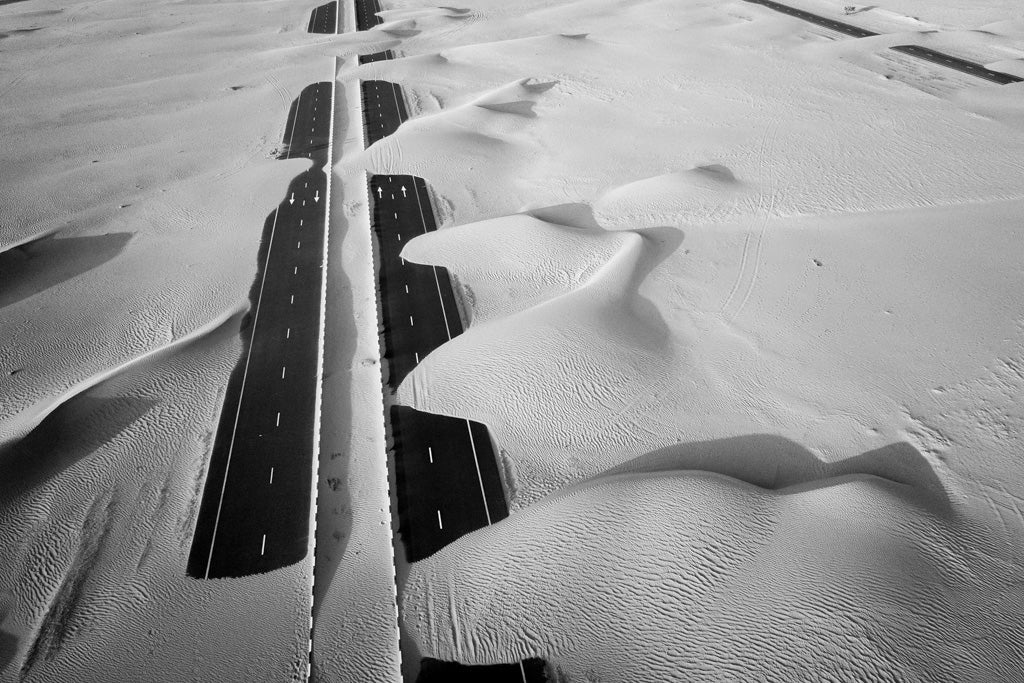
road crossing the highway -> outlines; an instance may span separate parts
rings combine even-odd
[[[982,65],[925,47],[914,45],[900,45],[891,47],[890,49],[983,79],[1000,84],[1022,82],[1024,79],[1010,74],[989,69]],[[795,8],[770,0],[744,0],[747,2],[764,6],[774,10],[856,38],[871,37],[881,35],[854,25]]]

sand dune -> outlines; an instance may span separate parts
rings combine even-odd
[[[732,478],[698,472],[673,470],[656,473],[607,476],[565,489],[413,566],[403,605],[404,624],[427,655],[469,662],[514,661],[527,656],[544,656],[562,678],[636,681],[754,679],[773,681],[814,680],[858,681],[913,677],[935,680],[1021,680],[1022,658],[1014,636],[1021,628],[1020,570],[990,553],[997,547],[968,526],[945,527],[906,497],[901,487],[878,478],[846,477],[794,492],[768,492]],[[955,637],[966,632],[991,634],[983,638]],[[562,583],[573,576],[571,591]]]
[[[237,324],[256,270],[261,226],[305,161],[275,161],[289,104],[303,86],[331,72],[322,39],[305,35],[307,10],[279,1],[224,5],[167,3],[163,0],[54,3],[37,0],[0,5],[0,94],[3,98],[4,171],[0,191],[0,577],[0,681],[94,681],[203,678],[198,661],[211,678],[227,681],[286,680],[304,671],[309,628],[307,571],[301,566],[233,585],[186,580],[185,563],[223,385],[240,352]]]
[[[467,332],[431,353],[401,385],[398,399],[417,408],[484,421],[497,442],[513,515],[413,566],[403,592],[403,624],[424,655],[479,664],[540,656],[572,680],[887,680],[1020,680],[1022,492],[1019,475],[1021,331],[1019,230],[1021,107],[1014,88],[991,87],[892,56],[888,46],[918,39],[984,57],[1014,49],[1021,36],[947,30],[950,23],[1010,19],[1016,10],[898,2],[864,10],[859,17],[899,29],[900,33],[848,41],[749,3],[498,3],[479,0],[461,31],[426,17],[379,74],[401,81],[418,115],[367,161],[371,169],[421,174],[431,183],[444,229],[408,243],[405,258],[449,268],[472,318]],[[536,96],[515,89],[525,79],[556,85]],[[808,0],[799,6],[839,16],[842,5]]]
[[[44,238],[21,244],[0,254],[0,270],[4,273],[5,285],[0,295],[0,307],[20,302],[116,257],[131,238],[131,233],[115,233],[90,237],[55,239]]]
[[[116,680],[142,666],[170,677],[187,677],[193,666],[191,654],[209,647],[241,648],[261,666],[283,678],[304,651],[296,637],[309,622],[289,617],[295,606],[279,599],[282,586],[302,584],[302,566],[240,582],[198,582],[186,577],[184,569],[216,415],[208,412],[217,402],[217,387],[199,389],[205,377],[225,378],[238,356],[238,317],[228,317],[207,331],[110,374],[57,405],[29,435],[7,445],[0,455],[0,545],[7,560],[0,567],[0,591],[14,598],[3,627],[15,640],[12,662],[3,680]],[[275,614],[275,626],[251,631],[248,637],[225,628],[223,611],[200,608],[211,604],[230,605],[231,614],[259,622]],[[230,659],[205,663],[212,675],[234,681],[249,678]],[[153,642],[153,649],[140,655],[139,642]]]
[[[409,568],[403,625],[425,655],[480,662],[543,656],[571,679],[1020,680],[1024,496],[1021,480],[1024,315],[1020,264],[1024,117],[1019,86],[996,87],[895,55],[889,45],[917,41],[1014,70],[1023,51],[1018,0],[976,3],[891,0],[855,17],[899,32],[865,40],[844,40],[747,2],[476,0],[455,8],[387,0],[383,26],[362,34],[306,36],[308,9],[277,0],[225,5],[112,0],[56,7],[34,0],[0,4],[5,161],[0,193],[0,391],[0,679],[110,681],[159,673],[162,680],[276,681],[302,678],[307,661],[309,571],[304,565],[234,582],[185,580],[184,563],[223,385],[240,352],[233,324],[255,274],[260,227],[304,162],[277,160],[284,113],[303,85],[328,77],[330,57],[393,49],[396,60],[341,69],[345,111],[358,100],[354,78],[401,82],[414,117],[393,136],[358,154],[359,127],[336,128],[349,149],[334,172],[349,182],[335,212],[328,320],[335,336],[325,380],[338,414],[325,416],[324,520],[330,519],[316,626],[321,680],[383,680],[397,668],[379,414],[376,344],[363,171],[414,173],[429,181],[443,230],[408,244],[408,258],[451,268],[471,318],[467,333],[432,353],[402,385],[399,398],[419,408],[486,421],[497,442],[514,515]],[[841,14],[839,0],[792,0],[813,11]]]
[[[601,230],[566,226],[525,215],[515,215],[455,227],[411,240],[403,250],[403,258],[419,263],[426,262],[445,266],[458,275],[464,298],[471,302],[469,309],[475,323],[511,314],[573,290],[591,278],[630,239],[625,235]]]

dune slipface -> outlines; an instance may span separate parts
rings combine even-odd
[[[380,0],[356,34],[354,3],[338,4],[342,36],[306,34],[311,7],[277,0],[225,5],[151,0],[56,4],[0,1],[0,90],[4,157],[0,216],[0,681],[303,680],[310,665],[310,563],[229,581],[188,580],[184,568],[223,386],[238,355],[237,321],[255,272],[261,224],[305,162],[275,160],[286,108],[305,84],[324,80],[338,57],[337,149],[327,296],[323,433],[313,658],[316,681],[396,680],[399,665],[395,591],[401,589],[401,627],[417,656],[476,664],[543,659],[561,680],[1024,681],[1024,467],[1024,270],[1024,101],[1019,83],[999,86],[889,48],[916,43],[1024,78],[1024,30],[1018,1],[895,0],[842,15],[841,3],[812,7],[879,35],[856,39],[751,2],[480,0],[440,7],[418,0]],[[429,184],[440,230],[407,243],[405,257],[449,269],[469,324],[464,334],[423,357],[397,390],[407,406],[488,424],[512,515],[410,566],[393,564],[366,174],[415,174]],[[400,83],[410,119],[364,151],[359,81]]]
[[[1024,309],[1012,294],[1024,285],[1016,257],[1024,238],[1016,218],[1024,197],[1018,157],[1024,145],[1019,91],[912,61],[888,49],[918,30],[935,30],[931,45],[1008,69],[1003,56],[1024,38],[1015,25],[988,32],[963,30],[1013,15],[1008,3],[969,9],[949,3],[862,7],[850,20],[881,36],[840,41],[825,29],[752,4],[481,2],[461,26],[403,5],[388,21],[415,19],[416,29],[372,75],[400,82],[410,98],[411,120],[366,155],[372,171],[422,175],[434,190],[442,230],[409,242],[402,256],[450,270],[471,323],[463,335],[433,351],[404,379],[397,395],[414,408],[485,422],[494,434],[512,515],[413,565],[402,591],[402,624],[424,656],[476,664],[540,657],[569,678],[612,680],[878,680],[932,676],[938,680],[1020,680],[1020,559],[1024,555],[1019,452],[1024,415],[1013,397],[1024,389]],[[528,83],[554,84],[531,93]]]

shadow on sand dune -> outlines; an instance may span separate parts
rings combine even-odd
[[[24,438],[0,448],[0,500],[9,501],[42,482],[55,476],[113,439],[148,411],[154,404],[148,400],[127,396],[104,398],[90,396],[88,390],[70,398],[54,410]]]
[[[121,253],[133,235],[129,233],[111,233],[103,235],[79,237],[57,238],[46,236],[0,253],[0,274],[2,278],[0,289],[0,308],[12,305],[95,268],[112,259]]]
[[[0,673],[4,672],[9,664],[14,661],[17,651],[18,639],[14,636],[6,631],[0,630]]]
[[[854,478],[871,477],[903,487],[907,497],[933,512],[947,514],[954,510],[949,490],[939,477],[931,463],[910,443],[899,442],[836,462],[825,462],[797,443],[779,436],[759,434],[665,447],[634,459],[604,473],[599,477],[635,473],[651,473],[684,470],[704,471],[723,475],[763,489],[794,493],[832,486]]]
[[[655,268],[679,248],[685,238],[684,232],[676,227],[662,226],[625,231],[639,235],[643,241],[643,251],[627,282],[623,283],[627,290],[625,299],[635,315],[649,326],[655,338],[663,339],[669,337],[671,333],[660,311],[655,303],[640,293],[642,284]],[[568,203],[529,209],[525,213],[543,221],[581,229],[605,232],[604,228],[596,221],[591,206],[583,203]]]
[[[19,639],[14,635],[0,627],[0,673],[1,675],[14,660],[17,654],[17,650]],[[9,613],[11,606],[4,597],[0,597],[0,626],[5,622]]]
[[[52,408],[36,406],[35,411],[43,417],[26,435],[0,445],[0,506],[24,492],[58,474],[112,441],[155,406],[159,400],[151,395],[141,396],[123,388],[124,378],[143,371],[154,363],[165,362],[200,342],[223,342],[237,328],[243,312],[229,311],[209,325],[122,366],[110,374],[100,374],[79,384],[82,388],[72,395],[55,399]]]

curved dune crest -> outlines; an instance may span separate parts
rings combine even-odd
[[[572,464],[587,476],[621,461],[621,453],[599,452],[597,444],[613,442],[626,452],[636,444],[636,430],[645,428],[645,409],[636,402],[678,366],[687,367],[689,360],[679,352],[657,306],[640,294],[641,285],[658,262],[679,246],[682,236],[677,230],[598,232],[599,239],[615,245],[615,251],[578,286],[524,310],[472,325],[465,333],[431,352],[405,379],[397,392],[400,403],[431,412],[468,417],[493,426],[498,442],[524,443],[534,431],[549,433],[559,446],[592,452],[592,459]],[[557,456],[534,464],[549,471],[531,473],[534,484],[526,499],[557,488],[573,478]],[[589,235],[591,231],[549,226],[542,229],[563,234]],[[485,401],[478,400],[478,386],[501,387]],[[521,216],[514,219],[528,226],[545,225],[537,219]],[[578,436],[568,436],[564,425],[572,425]],[[525,499],[509,501],[512,508],[528,503]],[[547,388],[541,396],[534,388],[542,384]],[[424,243],[443,239],[432,234]],[[440,230],[439,236],[459,229]]]
[[[3,275],[3,285],[0,289],[0,308],[19,303],[116,258],[124,249],[133,236],[131,232],[115,232],[99,235],[55,237],[55,230],[23,242],[0,252],[0,271]]]
[[[415,237],[403,249],[403,257],[412,262],[445,266],[457,276],[463,297],[471,304],[468,313],[476,323],[522,310],[572,290],[588,279],[622,247],[627,238],[625,233],[579,229],[527,214],[518,214],[457,226]]]
[[[39,401],[34,405],[0,424],[0,466],[2,468],[7,449],[17,439],[28,435],[39,426],[52,414],[97,386],[137,366],[168,355],[227,326],[230,321],[241,316],[244,308],[240,305],[237,309],[226,311],[210,322],[164,345],[149,351],[136,358],[82,380],[57,397],[48,397]]]
[[[841,483],[851,477],[872,477],[905,487],[908,498],[921,502],[934,510],[948,510],[952,504],[951,488],[940,476],[936,469],[937,465],[928,460],[917,448],[906,442],[895,443],[835,462],[823,461],[805,448],[786,438],[767,434],[756,434],[666,447],[636,458],[600,475],[605,476],[681,471],[702,471],[726,476],[763,489],[792,492]]]
[[[605,192],[594,203],[594,212],[603,223],[612,226],[631,224],[639,226],[706,222],[714,219],[717,214],[727,215],[726,209],[750,191],[746,183],[736,177],[731,169],[721,164],[710,163],[696,166],[687,170],[650,177],[616,187]]]
[[[542,93],[555,86],[557,82],[538,82],[531,78],[527,78],[494,89],[480,96],[471,103],[475,106],[495,112],[515,114],[532,118],[538,116],[533,110],[536,102],[528,98],[532,95]]]
[[[577,485],[551,496],[493,526],[472,534],[413,566],[403,600],[403,625],[425,655],[470,663],[512,661],[539,655],[568,679],[650,682],[672,680],[717,681],[734,676],[747,680],[784,681],[802,680],[875,681],[926,677],[941,680],[1018,680],[1024,658],[1013,638],[990,638],[983,635],[1020,633],[1023,600],[1021,567],[974,552],[960,528],[937,525],[923,509],[906,501],[894,484],[872,477],[794,493],[768,492],[720,475],[675,471],[607,477]]]

